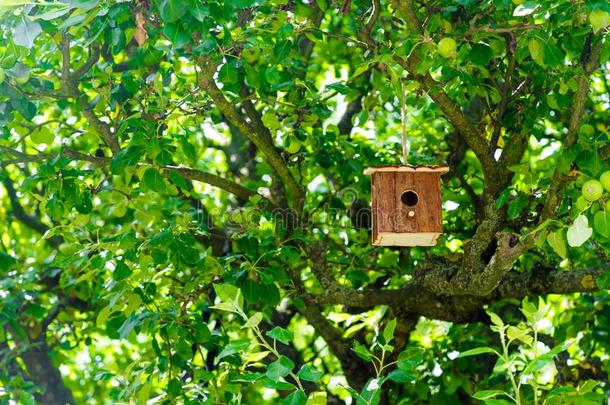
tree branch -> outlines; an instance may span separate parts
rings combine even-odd
[[[563,197],[563,191],[569,179],[564,171],[562,171],[562,165],[560,164],[565,157],[565,152],[576,142],[586,100],[587,100],[590,88],[590,76],[594,70],[598,67],[600,52],[603,42],[599,39],[596,44],[591,47],[590,53],[583,66],[577,79],[578,86],[573,98],[572,107],[568,128],[568,132],[562,147],[562,151],[559,160],[552,177],[551,184],[547,193],[547,198],[540,217],[541,222],[552,217],[555,213]]]
[[[187,179],[205,183],[233,194],[239,198],[246,201],[251,197],[259,194],[255,191],[249,189],[236,183],[219,176],[199,170],[185,167],[171,166],[165,166],[161,168],[166,174],[172,172],[176,173]]]
[[[17,158],[10,161],[1,162],[2,167],[10,164],[34,162],[51,159],[57,156],[69,157],[74,160],[87,161],[99,166],[103,166],[107,164],[108,160],[107,158],[98,157],[89,155],[73,150],[64,147],[63,150],[56,154],[52,154],[40,152],[35,155],[27,154],[5,146],[0,146],[0,150],[9,153]]]
[[[56,305],[44,318],[41,323],[41,332],[37,340],[40,341],[45,341],[46,333],[50,324],[56,319],[59,314],[64,308],[66,305],[67,299],[63,296],[60,301]]]
[[[305,195],[304,192],[293,176],[288,167],[277,151],[272,143],[269,143],[269,138],[264,132],[260,133],[254,124],[243,119],[241,115],[233,105],[231,105],[222,92],[217,86],[214,79],[214,75],[216,71],[217,64],[206,58],[202,58],[199,62],[202,72],[200,76],[200,85],[202,89],[206,90],[214,102],[216,106],[231,123],[237,128],[262,151],[270,165],[281,179],[292,198],[292,206],[300,213],[302,209]]]
[[[601,291],[595,280],[607,270],[603,267],[564,271],[560,270],[538,269],[523,273],[508,272],[493,291],[484,296],[462,295],[460,291],[455,291],[432,293],[418,279],[399,289],[372,289],[356,290],[344,287],[327,290],[317,295],[311,294],[303,296],[309,303],[319,305],[341,305],[366,310],[381,305],[386,305],[401,313],[455,322],[465,322],[475,320],[481,315],[483,305],[507,298],[522,298],[529,296]]]
[[[487,297],[490,300],[496,300],[504,298],[523,298],[527,296],[533,296],[551,294],[566,294],[582,292],[590,292],[601,291],[596,282],[596,280],[599,276],[603,275],[606,270],[603,266],[595,268],[562,271],[558,270],[551,271],[542,269],[532,269],[531,271],[523,273],[509,273],[502,281],[494,292]]]
[[[13,216],[22,223],[29,228],[43,235],[50,228],[43,223],[35,216],[27,214],[18,199],[17,194],[12,181],[6,173],[2,182],[7,192],[7,194],[11,203]],[[54,236],[46,240],[53,247],[57,247],[62,241],[61,237]]]
[[[70,35],[66,33],[62,38],[61,44],[62,64],[62,75],[61,79],[64,90],[70,97],[74,98],[77,103],[81,106],[83,115],[87,120],[93,129],[98,132],[106,145],[110,148],[111,152],[115,155],[120,151],[120,147],[118,139],[111,130],[109,125],[99,119],[89,106],[78,88],[77,81],[83,73],[83,68],[89,69],[96,62],[99,57],[99,51],[92,51],[90,58],[81,68],[76,71],[77,74],[72,75],[70,64]]]

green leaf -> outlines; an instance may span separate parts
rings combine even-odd
[[[198,45],[194,47],[193,48],[192,50],[195,55],[204,55],[208,54],[215,49],[218,45],[218,44],[215,38],[211,37],[209,38],[205,38],[199,41]]]
[[[246,323],[242,326],[242,330],[244,328],[253,328],[259,324],[262,320],[263,319],[263,315],[261,312],[257,312],[248,319]]]
[[[473,63],[478,65],[487,66],[493,56],[493,52],[491,48],[487,45],[483,43],[478,43],[473,45],[468,57]]]
[[[601,210],[595,213],[593,223],[596,233],[606,238],[610,238],[610,211]]]
[[[263,113],[262,120],[263,124],[272,131],[281,128],[281,124],[276,114],[272,111],[267,110],[264,114]]]
[[[239,340],[233,341],[226,345],[220,353],[219,352],[218,359],[219,361],[224,358],[235,354],[239,354],[248,348],[252,343],[248,340]]]
[[[596,33],[604,28],[610,24],[610,14],[607,10],[597,9],[592,11],[589,15],[589,20],[592,26],[594,32]]]
[[[172,23],[176,21],[184,16],[187,10],[187,6],[188,2],[181,0],[163,0],[160,5],[160,14],[162,19],[167,23]]]
[[[180,147],[183,152],[189,160],[193,162],[196,161],[197,157],[196,150],[194,146],[190,143],[188,138],[186,136],[182,136],[178,138],[180,142]]]
[[[169,172],[168,176],[172,183],[177,186],[184,190],[189,190],[189,185],[184,178],[179,174],[175,172]]]
[[[590,238],[594,230],[589,226],[587,217],[582,214],[577,217],[572,225],[568,229],[567,234],[567,238],[568,244],[572,247],[579,247]]]
[[[543,355],[537,357],[528,363],[525,369],[523,370],[523,374],[529,374],[542,368],[551,362],[556,355],[550,352]]]
[[[116,281],[120,281],[128,277],[132,274],[132,270],[122,261],[118,261],[112,274],[113,279]]]
[[[20,21],[14,29],[13,34],[13,39],[14,43],[29,49],[33,46],[35,38],[43,31],[39,23],[25,16],[22,16]]]
[[[285,41],[280,41],[275,45],[273,50],[273,54],[275,57],[275,59],[278,63],[283,61],[289,54],[292,47],[292,41],[288,40],[283,40]]]
[[[280,358],[275,361],[268,366],[266,374],[267,377],[274,381],[277,381],[281,378],[287,376],[291,372],[295,365],[294,362],[285,356],[280,356]]]
[[[362,359],[366,361],[370,361],[373,359],[373,355],[365,346],[358,342],[358,341],[354,340],[352,350]]]
[[[136,316],[132,315],[124,321],[118,330],[120,338],[122,339],[126,339],[129,335],[134,329],[134,328],[140,324],[140,319]]]
[[[383,376],[379,378],[371,378],[367,383],[363,389],[358,396],[358,405],[362,405],[367,404],[375,405],[379,403],[380,398],[381,388],[386,379]]]
[[[5,271],[9,269],[10,267],[16,263],[16,259],[10,255],[4,252],[0,252],[0,270]]]
[[[215,305],[209,307],[209,308],[214,309],[230,312],[237,312],[237,308],[236,308],[235,304],[228,302],[222,302],[222,303]]]
[[[423,359],[424,352],[423,348],[417,347],[410,347],[400,353],[398,359],[397,363],[397,367],[405,371],[410,372],[422,363]]]
[[[119,175],[123,174],[125,168],[129,166],[133,166],[138,163],[143,154],[143,150],[141,147],[133,145],[121,150],[118,154],[113,157],[110,163],[110,169],[113,174]]]
[[[307,397],[304,391],[300,390],[296,390],[289,395],[281,401],[282,405],[305,405],[307,402]]]
[[[209,15],[209,6],[200,1],[189,2],[189,10],[190,14],[200,22],[203,22],[205,18]]]
[[[191,41],[191,37],[190,33],[183,28],[181,24],[169,24],[164,26],[164,32],[167,37],[171,41],[175,48],[181,48],[190,43]]]
[[[504,323],[500,317],[496,314],[488,310],[489,311],[486,311],[490,318],[493,324],[499,327],[503,327],[504,325]]]
[[[564,57],[563,53],[559,47],[552,43],[547,41],[544,46],[544,61],[547,66],[554,67],[563,66],[564,61]]]
[[[531,38],[528,43],[528,49],[533,60],[539,65],[544,67],[544,56],[545,52],[543,47],[541,45],[540,41],[535,38]]]
[[[388,379],[395,382],[400,383],[410,383],[416,381],[417,381],[417,375],[408,371],[406,371],[402,369],[397,369],[395,370],[394,370],[388,374]]]
[[[172,378],[169,382],[167,386],[166,391],[170,396],[175,397],[176,397],[181,394],[182,390],[182,385],[180,381],[176,378]]]
[[[567,256],[567,248],[563,233],[563,229],[560,229],[554,232],[550,232],[547,237],[547,241],[552,248],[561,258],[565,259]]]
[[[539,356],[530,361],[522,372],[523,375],[529,374],[542,368],[546,365],[552,361],[555,356],[564,351],[570,346],[574,344],[574,340],[568,340],[554,347],[550,351]]]
[[[527,206],[528,202],[528,198],[525,193],[519,192],[514,200],[509,204],[507,212],[509,219],[515,219],[523,210]]]
[[[111,313],[111,309],[110,306],[106,306],[101,309],[97,315],[96,320],[96,326],[101,329],[102,328],[106,325],[107,320]]]
[[[507,393],[503,391],[499,390],[482,390],[474,393],[472,396],[477,399],[481,400],[485,400],[493,398],[500,395],[507,395]]]
[[[507,203],[511,193],[511,189],[507,188],[501,192],[497,200],[496,201],[496,206],[498,209],[503,207]]]
[[[533,13],[538,6],[539,8],[539,4],[533,1],[526,1],[515,8],[514,13],[513,11],[513,16],[516,16],[520,17],[522,16],[526,16]]]
[[[327,393],[323,391],[317,391],[319,392],[314,392],[309,396],[306,404],[309,405],[327,405]]]
[[[154,191],[159,193],[163,193],[166,188],[165,180],[162,175],[159,171],[153,168],[148,168],[144,173],[142,180],[147,190]]]
[[[23,98],[24,99],[12,99],[11,104],[25,119],[31,121],[37,113],[37,109],[35,104]]]
[[[474,349],[468,350],[460,353],[456,358],[461,358],[473,356],[482,354],[493,353],[497,355],[499,355],[497,351],[494,349],[490,347],[480,347]]]
[[[215,284],[214,287],[216,293],[223,303],[233,303],[239,308],[243,308],[243,297],[240,290],[236,287],[232,285],[226,284]]]
[[[265,376],[262,380],[264,387],[269,388],[270,388],[282,391],[289,391],[295,389],[294,385],[285,381],[274,381]]]
[[[87,14],[85,13],[79,13],[81,14],[74,13],[60,24],[58,28],[61,30],[64,30],[70,27],[79,25],[87,18]]]
[[[30,138],[35,144],[43,144],[50,145],[54,143],[55,136],[49,128],[44,126],[38,128],[31,133]]]
[[[529,334],[529,330],[516,327],[511,325],[507,329],[506,334],[507,332],[507,337],[511,340],[515,340],[517,339],[525,343],[529,343],[532,341],[532,337]]]
[[[180,339],[175,343],[174,347],[179,355],[185,360],[190,360],[193,356],[192,348],[190,344],[184,339]]]
[[[396,326],[397,322],[395,317],[387,323],[383,331],[382,335],[386,344],[391,342],[390,341],[393,339]]]
[[[304,364],[297,374],[300,379],[304,380],[309,381],[317,383],[319,381],[323,374],[323,372],[315,369],[310,365],[308,364]]]
[[[285,344],[289,344],[292,342],[293,338],[293,333],[290,331],[278,326],[276,326],[270,331],[266,332],[266,336],[270,337]]]

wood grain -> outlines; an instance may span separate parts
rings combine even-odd
[[[373,215],[376,219],[378,228],[377,227],[378,232],[394,232],[395,222],[395,215],[393,215],[395,208],[395,202],[393,197],[395,194],[395,188],[394,173],[390,173],[381,172],[372,174],[375,179],[375,189],[373,192],[376,196],[376,205],[373,209]]]
[[[441,205],[440,176],[435,173],[425,173],[417,176],[415,180],[415,187],[418,191],[421,197],[421,206],[417,216],[418,222],[417,232],[442,232]]]

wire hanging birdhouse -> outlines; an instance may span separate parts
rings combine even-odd
[[[372,244],[378,246],[434,246],[442,232],[442,206],[440,180],[440,176],[450,169],[446,166],[404,166],[386,166],[370,167],[365,170],[364,174],[371,175],[372,215]]]

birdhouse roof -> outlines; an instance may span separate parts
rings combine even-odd
[[[369,167],[365,169],[364,174],[366,175],[370,175],[376,172],[405,172],[426,173],[435,172],[443,174],[449,171],[449,166],[436,166],[438,165],[430,166],[423,165],[415,166],[409,166],[389,165],[381,166]]]

